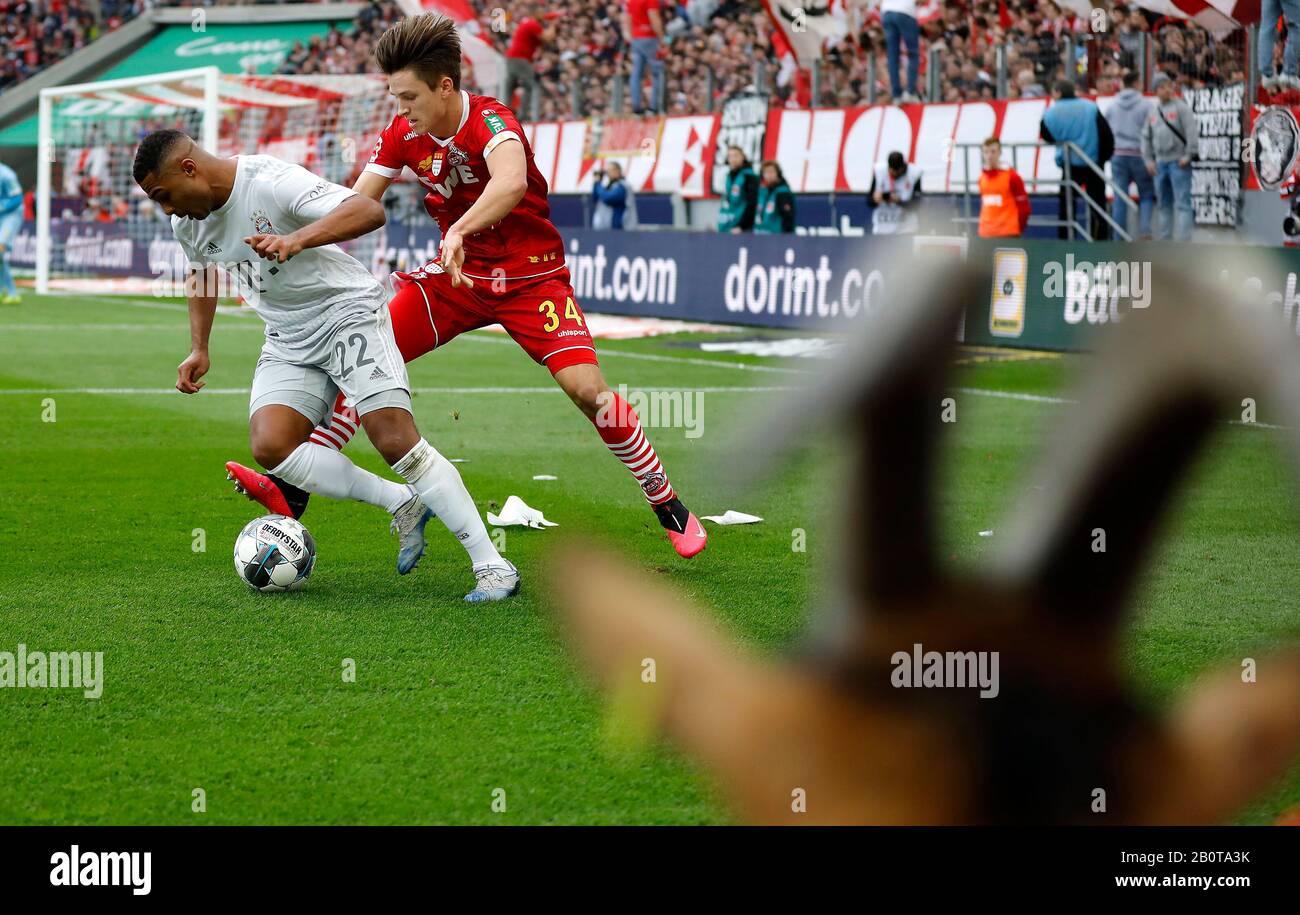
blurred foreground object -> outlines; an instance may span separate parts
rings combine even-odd
[[[711,768],[741,819],[761,823],[963,824],[968,823],[1191,824],[1223,821],[1281,774],[1300,746],[1300,650],[1259,657],[1255,682],[1245,682],[1236,664],[1197,682],[1166,711],[1143,707],[1129,686],[1122,663],[1121,630],[1138,578],[1152,555],[1157,524],[1195,453],[1218,423],[1249,396],[1275,416],[1282,448],[1300,467],[1300,373],[1295,337],[1277,312],[1213,277],[1156,271],[1151,307],[1129,311],[1102,344],[1043,456],[1035,484],[1002,525],[984,569],[970,576],[945,568],[936,550],[935,454],[944,397],[963,397],[948,385],[954,335],[963,307],[992,281],[987,269],[931,263],[902,275],[925,277],[864,323],[860,338],[814,387],[795,396],[735,451],[746,456],[750,483],[789,456],[813,424],[834,418],[850,431],[853,451],[838,576],[829,606],[814,610],[809,644],[785,664],[756,657],[652,577],[607,554],[574,546],[558,557],[554,571],[556,601],[579,650],[619,706],[647,727],[661,730]],[[911,654],[915,645],[927,652],[997,652],[996,689],[895,687],[895,653]],[[641,680],[645,660],[654,660],[655,683]]]

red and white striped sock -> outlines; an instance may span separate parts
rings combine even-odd
[[[328,422],[316,427],[310,435],[310,441],[336,450],[340,452],[356,434],[359,426],[359,418],[355,410],[346,404],[346,397],[341,392],[335,402],[333,412]]]
[[[616,393],[609,392],[612,399],[593,421],[599,434],[611,452],[620,459],[636,480],[651,505],[659,505],[676,497],[666,473],[642,427],[638,416],[628,403]]]

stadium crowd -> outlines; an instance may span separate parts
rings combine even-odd
[[[1087,91],[1118,92],[1125,71],[1140,69],[1144,48],[1150,75],[1167,71],[1185,86],[1219,85],[1245,79],[1245,35],[1240,29],[1219,39],[1192,22],[1161,16],[1120,0],[1106,3],[1104,23],[1075,15],[1049,0],[946,0],[929,15],[920,12],[917,96],[926,101],[958,101],[997,97],[998,47],[1005,47],[1005,98],[1044,96],[1057,80],[1069,78]],[[761,78],[773,94],[773,105],[809,105],[813,82],[799,80],[790,60],[779,55],[781,43],[758,0],[668,0],[660,8],[663,25],[664,112],[678,115],[706,110]],[[540,97],[538,118],[551,119],[573,115],[574,86],[578,87],[580,115],[608,111],[615,98],[614,76],[626,80],[632,65],[623,20],[627,0],[559,0],[546,4],[550,40],[541,44],[532,58]],[[848,35],[826,50],[816,85],[821,106],[846,106],[902,99],[903,92],[890,77],[885,26],[879,7],[850,5]],[[525,4],[513,22],[503,29],[494,4],[484,2],[480,22],[482,33],[507,54],[515,25],[531,15]],[[931,50],[942,68],[937,80],[930,79]],[[636,108],[624,90],[621,111]],[[1281,61],[1283,42],[1279,40],[1276,55]]]
[[[876,0],[847,5],[847,36],[827,49],[815,81],[799,77],[759,0],[659,0],[661,48],[645,69],[643,107],[627,91],[635,50],[624,22],[629,6],[646,0],[551,0],[543,5],[529,0],[475,0],[481,36],[508,55],[522,22],[534,17],[547,27],[528,42],[522,65],[531,70],[538,119],[660,108],[650,72],[662,67],[662,111],[675,115],[714,109],[727,97],[761,80],[773,93],[773,105],[806,105],[815,86],[820,106],[845,106],[911,98],[901,78],[891,78],[885,19]],[[930,102],[971,100],[998,97],[998,48],[1004,48],[1005,98],[1042,96],[1060,78],[1072,79],[1085,91],[1118,92],[1125,71],[1137,69],[1145,47],[1149,74],[1168,72],[1183,86],[1217,85],[1245,79],[1245,39],[1240,30],[1219,38],[1189,21],[1160,16],[1123,0],[1106,0],[1104,23],[1077,15],[1052,0],[942,0],[928,7],[885,1],[889,9],[911,8],[919,37],[916,96]],[[174,3],[178,0],[0,0],[0,89],[8,88],[152,6]],[[305,74],[357,73],[373,70],[372,52],[377,36],[402,13],[392,0],[376,0],[364,7],[351,31],[334,30],[293,48],[280,71]],[[1278,39],[1272,49],[1280,71],[1286,42]],[[230,5],[237,0],[206,0],[206,5]],[[931,75],[931,51],[942,71]],[[898,69],[908,70],[905,44]],[[496,87],[470,85],[491,93]]]
[[[144,0],[99,0],[98,4],[86,0],[0,0],[0,91],[10,88],[44,68],[55,63],[137,15],[145,6]]]

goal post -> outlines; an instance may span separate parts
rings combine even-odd
[[[142,111],[154,118],[169,113],[171,122],[183,125],[208,152],[218,152],[220,113],[219,68],[212,66],[151,75],[53,87],[40,90],[38,106],[38,137],[35,289],[39,295],[49,294],[52,267],[56,266],[63,272],[76,272],[77,258],[69,256],[68,241],[74,234],[61,231],[57,239],[52,231],[55,165],[60,165],[63,187],[102,192],[127,200],[128,188],[121,173],[122,147],[133,147],[140,129]],[[119,173],[110,175],[109,146],[120,147],[114,161]],[[115,221],[119,214],[108,211],[109,221]],[[76,149],[79,161],[67,161]]]
[[[143,137],[156,129],[182,129],[213,154],[223,156],[266,154],[300,165],[330,182],[351,186],[367,161],[377,135],[391,120],[394,108],[382,76],[375,74],[309,75],[220,73],[214,66],[51,88],[40,92],[39,113],[36,249],[36,287],[38,294],[84,292],[97,295],[115,293],[166,297],[181,296],[188,265],[162,208],[143,194],[131,175],[136,148]],[[342,246],[363,262],[374,259],[382,244],[379,232]]]

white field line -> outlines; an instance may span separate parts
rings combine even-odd
[[[722,359],[707,359],[623,351],[602,346],[599,354],[631,359],[751,371],[790,374],[812,374],[817,370],[735,362]],[[176,393],[174,389],[114,388],[82,388],[78,389],[24,389],[0,390],[0,395],[113,394],[149,396]],[[959,393],[1025,402],[1060,405],[1078,403],[1070,398],[977,388],[959,387],[954,389]],[[558,387],[436,387],[412,389],[412,393],[483,394],[533,393],[559,393]],[[635,390],[656,391],[699,391],[717,393],[765,393],[795,390],[787,387],[704,387],[700,388],[641,388]],[[144,300],[86,296],[83,300],[183,312],[188,308],[177,303],[151,302]],[[490,345],[516,346],[513,340],[495,338],[482,335],[464,335],[462,339]],[[1230,425],[1252,426],[1267,429],[1283,429],[1287,427],[1269,423],[1229,421]],[[218,311],[242,319],[257,318],[240,309],[222,306]],[[203,389],[213,394],[248,394],[248,388]],[[258,322],[246,325],[260,330],[262,325]]]
[[[114,395],[125,396],[171,396],[181,393],[172,388],[96,388],[0,389],[0,396]],[[498,395],[521,394],[555,394],[564,393],[557,385],[544,386],[442,387],[416,387],[410,390],[414,394]],[[784,393],[801,389],[790,386],[709,386],[688,388],[651,386],[628,389],[633,392],[660,392],[748,394]],[[1066,405],[1078,402],[1066,398],[975,388],[962,387],[953,389],[959,393],[1024,402],[1054,405]],[[212,395],[248,395],[250,388],[204,388],[201,393]],[[1286,429],[1280,425],[1258,422],[1229,421],[1227,424],[1268,429]]]
[[[628,359],[767,373],[790,374],[809,374],[815,370],[809,369],[753,364],[714,359],[683,357],[626,351],[598,344],[598,353],[603,358],[609,356]],[[88,297],[80,300],[181,312],[187,312],[187,307],[178,303],[154,302],[143,300],[119,300],[108,297]],[[256,317],[241,309],[223,306],[218,308],[218,313],[247,321],[249,326],[261,329],[262,324]],[[489,345],[517,346],[511,338],[469,334],[458,338]],[[214,330],[228,325],[224,323],[214,323]],[[4,325],[0,325],[1,333]]]
[[[76,330],[107,331],[164,331],[171,334],[184,333],[183,325],[172,323],[99,323],[76,325]],[[9,331],[22,332],[51,332],[55,333],[67,331],[72,325],[48,324],[0,324],[0,336]],[[263,327],[247,322],[240,323],[225,323],[217,325],[213,330],[237,329],[243,331],[255,330],[261,332]]]
[[[125,388],[98,388],[0,389],[0,396],[46,396],[80,394],[89,395],[166,396],[180,394],[175,388]],[[543,386],[451,387],[415,387],[410,390],[414,394],[470,394],[474,395],[525,394],[560,394],[564,392],[556,385]],[[629,392],[736,393],[778,393],[798,390],[792,387],[768,386],[709,386],[688,388],[651,386],[629,388]],[[200,393],[222,395],[249,395],[250,388],[205,388]]]
[[[1078,402],[1072,399],[1023,393],[963,387],[954,389],[960,393],[1028,402],[1063,405],[1074,404]],[[1259,422],[1230,421],[1225,424],[1279,430],[1289,428],[1281,425]]]

